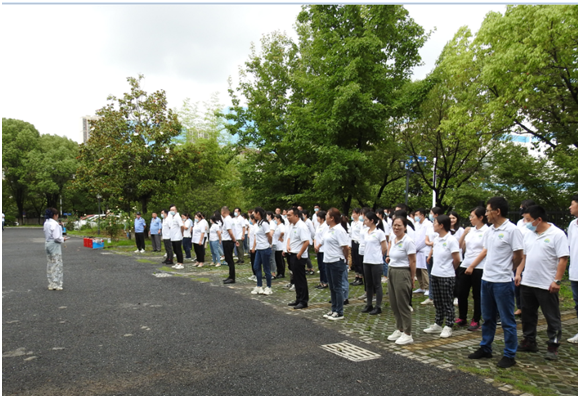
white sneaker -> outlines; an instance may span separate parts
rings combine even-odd
[[[426,333],[431,334],[438,334],[442,332],[442,327],[436,324],[434,324],[429,327],[429,328],[422,330]]]
[[[568,342],[574,344],[578,344],[578,334],[575,335],[575,336],[569,339],[567,339]]]
[[[221,265],[221,263],[217,263],[216,265],[215,263],[215,267],[220,267]]]
[[[432,300],[428,298],[419,304],[424,305],[426,305],[433,304],[433,300]]]
[[[409,306],[410,312],[414,312],[414,310],[412,306]]]
[[[163,257],[167,257],[167,253],[165,253],[164,252]]]
[[[387,340],[391,341],[395,341],[399,339],[403,333],[404,332],[398,331],[400,330],[395,330],[391,335],[387,337]]]
[[[453,302],[454,307],[455,306],[458,306],[458,298],[455,298]]]
[[[262,287],[260,287],[256,286],[251,292],[251,294],[257,295],[258,294],[263,294],[264,292]]]
[[[357,298],[359,300],[365,300],[366,298],[366,293],[362,295]]]
[[[141,251],[138,249],[134,251],[134,253],[138,253]]]
[[[343,315],[339,315],[337,312],[333,312],[332,315],[328,316],[327,319],[333,321],[345,319]]]
[[[295,291],[295,285],[294,284],[288,289],[291,291]]]
[[[404,333],[395,341],[395,344],[401,345],[412,344],[414,341],[411,335],[408,335]]]
[[[440,335],[440,337],[444,338],[448,338],[451,337],[453,328],[446,326],[445,326],[442,331]]]
[[[426,291],[425,289],[424,296],[429,296],[429,289],[427,289]]]
[[[249,277],[248,280],[255,281],[257,281],[257,277],[254,275],[253,275]]]
[[[176,264],[176,265],[172,267],[175,269],[182,269],[184,268],[183,264]]]
[[[272,289],[270,287],[266,287],[266,289],[265,287],[262,294],[267,295],[272,295],[273,293]]]
[[[423,293],[426,291],[420,288],[415,290],[414,289],[413,294],[419,293]]]
[[[333,313],[334,312],[330,311],[322,316],[325,318],[327,318],[333,314]]]
[[[146,250],[142,249],[141,248],[140,253],[145,253],[145,251]]]
[[[381,280],[381,284],[382,282],[383,284],[388,282],[388,278],[384,276],[383,276]]]

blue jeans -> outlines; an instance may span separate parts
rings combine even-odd
[[[324,253],[320,251],[317,255],[318,266],[320,274],[320,283],[326,285],[328,284],[328,280],[327,277],[325,263],[324,265],[323,259]]]
[[[342,278],[343,288],[343,301],[348,299],[349,297],[349,291],[348,272],[348,266],[345,262],[344,265],[345,271]]]
[[[215,264],[219,264],[220,262],[219,244],[219,240],[215,240],[217,241],[210,241],[210,248],[212,256],[212,262]]]
[[[578,317],[578,281],[571,281],[571,288],[573,293],[573,297],[575,304],[575,309]]]
[[[332,263],[325,263],[326,272],[331,294],[331,306],[332,312],[335,312],[343,316],[343,304],[344,300],[343,295],[344,281],[344,274],[346,274],[346,269],[344,260],[340,260]]]
[[[184,237],[182,241],[182,244],[186,255],[185,258],[187,259],[191,259],[192,237]]]
[[[255,251],[255,260],[253,266],[254,271],[257,278],[257,286],[262,288],[262,267],[264,268],[265,278],[266,276],[267,287],[271,287],[271,282],[272,278],[270,266],[270,259],[272,252],[270,247],[266,249],[258,250]]]
[[[388,263],[386,261],[386,255],[383,259],[383,276],[388,276]]]
[[[491,353],[496,330],[497,314],[499,313],[504,334],[505,345],[504,352],[504,356],[511,358],[515,358],[518,343],[517,338],[516,319],[515,321],[514,308],[515,286],[513,281],[502,283],[495,283],[482,280],[481,285],[481,299],[482,315],[484,322],[482,326],[482,340],[480,345],[485,352]]]

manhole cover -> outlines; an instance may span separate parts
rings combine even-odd
[[[375,359],[379,358],[381,355],[372,352],[362,348],[354,345],[347,342],[341,342],[341,343],[322,345],[321,348],[325,350],[352,361],[357,362]]]
[[[156,277],[159,278],[168,277],[172,277],[173,275],[169,273],[163,272],[159,273],[152,274]]]

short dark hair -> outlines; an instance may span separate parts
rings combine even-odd
[[[524,209],[530,206],[536,205],[536,203],[531,199],[525,199],[527,200],[523,200],[520,205]]]
[[[434,206],[436,207],[431,208],[430,211],[433,212],[434,215],[440,215],[444,212],[443,211],[440,207]]]
[[[435,218],[438,224],[442,225],[446,232],[450,231],[451,227],[451,221],[448,215],[440,215]]]
[[[395,206],[398,207],[402,210],[404,210],[408,212],[409,208],[406,204],[402,203],[398,204]]]
[[[425,217],[427,214],[427,210],[423,208],[419,208],[415,210],[415,213],[419,213]]]
[[[541,218],[545,223],[547,220],[547,214],[544,208],[538,205],[530,205],[532,206],[525,207],[523,213],[524,214],[529,214],[531,218],[536,219]]]
[[[573,201],[577,203],[578,203],[578,195],[576,195],[578,194],[574,195],[571,197],[571,201]]]
[[[487,201],[487,205],[489,205],[492,210],[500,210],[500,213],[502,217],[507,217],[508,210],[509,208],[507,200],[503,197],[496,196],[491,198]]]
[[[288,210],[288,211],[292,211],[293,213],[293,215],[295,215],[299,217],[301,219],[302,215],[301,217],[301,212],[297,207],[293,207],[289,209]]]
[[[361,214],[361,209],[359,208],[353,208],[352,213]]]
[[[319,210],[318,214],[317,212],[317,217],[323,219],[321,220],[325,220],[325,219],[327,212],[323,210]]]

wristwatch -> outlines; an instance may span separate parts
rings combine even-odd
[[[560,286],[561,284],[561,280],[554,280],[553,282]]]

